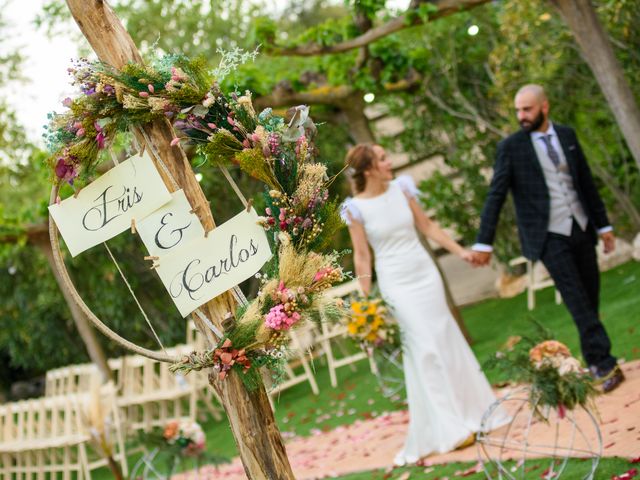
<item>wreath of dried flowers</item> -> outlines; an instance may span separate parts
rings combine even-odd
[[[44,136],[52,154],[49,160],[53,182],[70,185],[74,189],[95,177],[95,168],[106,156],[104,152],[118,136],[132,128],[166,117],[180,134],[170,143],[189,142],[213,165],[234,165],[266,185],[265,194],[266,208],[260,222],[268,233],[274,255],[261,274],[261,287],[257,297],[238,309],[218,345],[210,351],[194,353],[171,367],[182,372],[214,366],[222,380],[230,370],[238,371],[248,387],[253,388],[261,382],[256,367],[265,366],[273,370],[276,378],[281,374],[287,343],[286,331],[309,319],[319,321],[321,309],[325,318],[335,322],[345,315],[340,301],[326,298],[321,293],[346,277],[338,262],[338,252],[323,253],[342,224],[338,211],[338,202],[328,200],[328,188],[335,177],[328,179],[326,166],[316,160],[317,152],[313,142],[317,130],[305,105],[290,109],[286,118],[276,115],[270,108],[256,114],[249,92],[224,94],[202,58],[190,59],[181,55],[167,55],[146,65],[131,63],[119,70],[99,62],[77,61],[68,71],[81,94],[73,99],[67,98],[63,103],[69,110],[62,114],[52,114]]]

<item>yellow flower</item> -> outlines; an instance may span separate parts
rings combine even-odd
[[[358,327],[355,323],[351,322],[347,325],[347,327],[349,334],[353,335],[357,334],[357,333],[359,329]]]
[[[355,315],[353,319],[354,323],[359,326],[364,326],[367,322],[367,317],[362,315]]]
[[[363,309],[363,305],[362,302],[353,302],[351,305],[351,307],[352,311],[356,314],[362,314],[364,313]]]
[[[377,305],[376,302],[373,301],[368,303],[366,311],[367,314],[375,314],[377,309]]]
[[[369,342],[374,342],[377,338],[377,334],[374,332],[370,332],[370,333],[366,335],[365,340]]]
[[[377,315],[374,318],[373,322],[371,324],[371,328],[376,330],[384,324],[384,321],[382,317]]]

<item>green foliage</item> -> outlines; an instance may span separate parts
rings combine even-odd
[[[373,20],[376,16],[376,14],[385,8],[386,0],[344,0],[345,5],[351,9],[364,14],[369,18]]]

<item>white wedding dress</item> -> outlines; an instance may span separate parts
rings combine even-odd
[[[342,206],[342,217],[348,224],[353,220],[362,223],[375,256],[375,266],[379,288],[383,298],[388,304],[400,326],[403,345],[403,363],[410,421],[404,448],[397,454],[394,462],[398,465],[413,463],[426,455],[451,451],[473,432],[478,432],[483,414],[496,399],[486,378],[448,308],[441,277],[431,257],[421,244],[415,227],[407,196],[416,196],[418,191],[410,176],[401,176],[390,182],[387,192],[372,198],[348,198]],[[509,422],[505,412],[494,412],[491,430]]]

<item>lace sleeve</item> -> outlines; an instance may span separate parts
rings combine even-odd
[[[417,187],[412,177],[408,175],[400,175],[394,180],[400,187],[404,193],[410,196],[415,198],[420,196],[421,194],[420,190]]]
[[[343,221],[349,226],[350,226],[353,220],[363,224],[364,223],[363,218],[361,213],[358,209],[355,203],[351,197],[347,197],[341,205],[340,210],[340,215]]]

